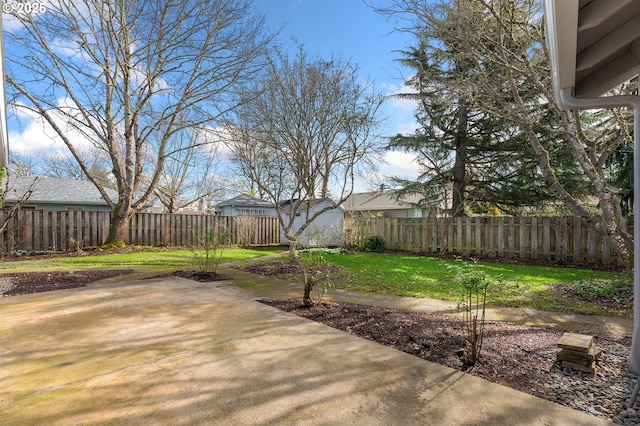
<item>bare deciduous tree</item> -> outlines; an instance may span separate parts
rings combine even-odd
[[[580,119],[593,113],[559,110],[554,102],[544,38],[541,5],[534,0],[504,0],[493,2],[471,0],[484,9],[483,16],[492,22],[496,31],[476,35],[476,43],[471,51],[503,69],[503,88],[495,86],[487,65],[474,83],[488,97],[477,101],[489,106],[492,113],[519,126],[525,133],[538,158],[540,169],[549,187],[571,212],[611,239],[620,257],[626,262],[631,258],[633,251],[633,236],[621,227],[623,222],[619,196],[610,184],[604,164],[625,138],[612,139],[604,137],[609,130]],[[590,184],[598,199],[600,212],[596,214],[585,207],[584,202],[574,195],[558,177],[550,152],[549,133],[540,128],[546,123],[559,127],[554,140],[568,145],[574,160]]]
[[[214,166],[218,159],[218,150],[211,132],[190,128],[182,131],[174,135],[168,146],[164,172],[161,177],[155,191],[156,196],[169,213],[175,213],[182,209],[200,201],[223,193],[226,181],[217,178],[214,174]]]
[[[87,177],[82,168],[75,158],[68,153],[58,152],[42,152],[33,154],[33,158],[39,163],[39,175],[46,177],[69,180],[85,180]],[[78,147],[77,152],[84,160],[94,179],[101,184],[104,188],[115,189],[116,185],[111,170],[109,158],[104,152],[93,147]]]
[[[307,201],[332,195],[339,205],[353,190],[355,176],[379,153],[380,143],[374,132],[380,123],[377,113],[383,99],[369,82],[359,80],[356,68],[347,61],[336,57],[329,60],[309,58],[302,46],[298,46],[298,52],[294,59],[278,51],[272,58],[268,68],[252,93],[259,93],[251,102],[247,102],[239,112],[237,121],[229,125],[230,146],[236,160],[241,166],[244,174],[257,185],[259,191],[275,203],[280,223],[290,244],[291,260],[297,260],[296,244],[303,231],[323,212],[336,207],[330,203],[313,214],[309,213]],[[301,212],[305,215],[302,226],[294,230],[294,222]]]
[[[35,178],[24,190],[18,193],[15,184],[15,177],[11,180],[6,168],[0,168],[0,209],[4,210],[0,224],[0,235],[7,230],[14,218],[18,213],[23,205],[31,196],[40,178]],[[0,255],[4,256],[9,249],[14,245],[13,236],[13,232],[11,235],[0,248]],[[14,191],[14,200],[9,207],[6,206],[5,201],[7,194]]]
[[[160,0],[156,1],[132,0],[54,0],[47,3],[46,13],[13,15],[15,30],[6,34],[8,94],[13,105],[38,115],[50,126],[65,144],[86,175],[96,186],[113,209],[112,221],[105,245],[123,245],[131,215],[151,198],[165,169],[168,145],[174,134],[185,128],[210,125],[237,106],[241,87],[252,73],[261,67],[263,55],[271,40],[271,35],[265,30],[263,18],[256,14],[249,0]],[[118,203],[112,203],[78,148],[88,144],[108,154],[119,197]],[[150,164],[146,163],[148,146],[151,139],[155,143],[156,155]]]
[[[72,156],[57,152],[50,153],[43,153],[35,158],[39,157],[42,163],[41,167],[43,176],[60,179],[79,180],[86,179],[86,176],[77,161]],[[83,155],[83,158],[87,159],[87,155]]]
[[[259,176],[264,176],[269,166],[267,147],[263,144],[257,144],[258,134],[252,134],[249,129],[230,124],[226,126],[228,131],[223,133],[223,138],[227,140],[227,144],[231,151],[231,161],[246,183],[247,188],[249,193],[261,199],[267,198],[268,196],[256,180]]]
[[[37,166],[35,158],[28,156],[16,154],[12,154],[9,158],[9,168],[10,174],[14,177],[19,177],[32,176],[36,174]]]

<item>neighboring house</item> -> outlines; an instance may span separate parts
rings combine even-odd
[[[274,205],[269,202],[247,194],[243,194],[219,203],[214,206],[216,215],[227,216],[276,216],[276,211]]]
[[[298,203],[296,214],[292,231],[294,233],[312,216],[326,207],[333,207],[319,215],[302,233],[300,237],[299,244],[303,246],[321,247],[332,246],[338,246],[342,244],[343,238],[344,209],[328,198],[303,201],[288,201],[280,202],[280,209],[285,223],[289,222],[289,212],[291,207],[291,203]],[[284,235],[284,231],[281,227],[281,244],[287,245],[290,243]]]
[[[26,193],[31,189],[32,191],[29,197],[23,200],[21,208],[25,210],[53,210],[84,211],[108,211],[112,210],[91,181],[86,180],[68,180],[30,176],[26,177],[10,178],[4,200],[5,207],[11,206],[24,198]],[[106,189],[108,195],[115,203],[118,199],[118,193],[110,189]]]
[[[346,213],[347,217],[377,217],[400,218],[407,218],[422,217],[426,216],[426,209],[413,207],[422,197],[417,194],[405,196],[401,200],[397,200],[393,191],[385,191],[385,186],[381,185],[379,191],[362,193],[353,193],[346,199],[342,205]]]

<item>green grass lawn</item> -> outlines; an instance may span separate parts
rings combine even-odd
[[[460,265],[460,261],[412,255],[377,253],[359,253],[350,254],[328,253],[324,255],[327,263],[341,267],[344,271],[331,283],[331,287],[349,290],[408,296],[423,297],[457,301],[462,299],[463,287],[455,281],[456,272],[452,265]],[[630,281],[631,277],[627,274],[572,268],[479,262],[474,266],[486,275],[491,282],[488,291],[487,304],[494,306],[519,307],[553,311],[576,312],[588,314],[607,314],[601,308],[591,303],[583,302],[560,296],[549,291],[548,285],[598,279],[621,281]]]
[[[160,266],[165,267],[185,268],[194,269],[197,265],[195,254],[203,255],[203,251],[185,250],[168,251],[162,250],[136,251],[128,253],[110,253],[104,254],[53,258],[27,259],[19,261],[4,262],[0,263],[0,270],[27,269],[39,271],[51,268],[59,269],[63,268],[94,267],[104,268],[111,267]],[[264,248],[236,248],[226,249],[222,252],[221,263],[240,261],[263,256],[284,251],[281,247],[268,247]]]
[[[348,253],[328,252],[323,255],[327,263],[343,269],[330,285],[335,288],[357,291],[461,301],[463,293],[462,286],[455,281],[456,273],[451,265],[460,265],[460,261],[394,253]],[[627,274],[572,268],[479,262],[475,266],[492,281],[488,291],[487,305],[517,307],[590,314],[608,314],[597,305],[560,296],[549,291],[548,285],[598,279],[618,281],[630,281],[631,277]],[[85,268],[111,268],[115,269],[156,266],[160,269],[197,269],[197,262],[193,250],[150,250],[120,253],[25,260],[0,263],[0,271],[27,270],[39,271],[54,270],[71,270]],[[248,249],[227,249],[223,251],[221,262],[233,262],[261,257],[270,254],[283,253],[283,247]],[[288,260],[286,252],[278,260]],[[301,277],[293,277],[301,282]]]

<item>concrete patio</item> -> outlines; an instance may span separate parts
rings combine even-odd
[[[269,424],[324,425],[335,424],[388,425],[591,425],[608,424],[595,417],[521,393],[280,311],[252,300],[253,295],[226,282],[202,283],[176,278],[137,280],[123,277],[82,288],[0,299],[0,423],[5,425],[132,424],[215,424],[226,425]]]

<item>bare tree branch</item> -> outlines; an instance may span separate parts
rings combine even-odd
[[[112,205],[114,212],[107,244],[123,245],[130,216],[153,196],[163,174],[173,136],[184,129],[214,124],[241,103],[242,88],[263,63],[263,59],[273,37],[264,27],[264,19],[255,13],[250,0],[161,0],[150,2],[142,0],[54,0],[48,3],[46,14],[14,15],[21,27],[5,36],[6,49],[13,53],[7,57],[7,79],[12,105],[37,113],[60,137],[84,172],[107,200],[103,185],[83,157],[81,147],[90,143],[110,156],[110,167],[119,195],[119,201]],[[155,157],[148,155],[151,140],[154,144]]]

